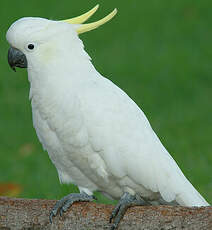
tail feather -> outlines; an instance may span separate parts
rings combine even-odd
[[[157,166],[158,172],[157,172],[156,176],[158,183],[158,189],[163,199],[168,202],[175,201],[180,205],[185,206],[210,206],[209,204],[200,194],[189,181],[182,172],[178,165],[177,164],[169,154],[166,154],[166,157],[161,158],[161,160]],[[161,166],[159,168],[158,165],[159,165]]]
[[[188,207],[195,206],[199,207],[202,206],[210,206],[210,205],[200,194],[193,186],[188,180],[188,188],[181,193],[176,195],[176,199],[177,203],[178,203],[183,206],[190,206]]]

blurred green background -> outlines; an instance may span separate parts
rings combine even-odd
[[[31,110],[30,103],[28,99],[29,87],[26,70],[18,69],[16,74],[7,65],[7,55],[8,45],[5,39],[5,34],[11,23],[23,16],[36,16],[54,19],[65,19],[82,14],[99,3],[100,8],[90,21],[100,19],[116,7],[119,11],[117,16],[109,23],[94,31],[82,35],[86,50],[90,55],[97,70],[110,79],[129,94],[144,111],[162,142],[178,163],[188,178],[208,201],[212,203],[212,140],[211,136],[212,130],[212,107],[211,103],[212,93],[212,0],[201,1],[197,0],[165,0],[161,1],[155,0],[122,0],[110,1],[96,0],[83,1],[63,0],[59,1],[51,0],[6,1],[2,0],[0,12],[0,124],[0,184],[7,183],[19,184],[23,190],[16,196],[31,198],[39,198],[58,199],[72,191],[76,191],[75,187],[68,185],[60,185],[55,167],[51,163],[47,153],[43,151],[32,126]],[[99,202],[110,202],[98,194]]]

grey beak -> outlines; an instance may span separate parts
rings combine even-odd
[[[27,60],[25,55],[19,50],[15,48],[11,47],[10,47],[8,51],[8,62],[11,68],[16,72],[16,71],[15,67],[26,68],[27,68]]]

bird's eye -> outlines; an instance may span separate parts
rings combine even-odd
[[[28,47],[28,49],[33,50],[34,49],[34,45],[33,44],[29,44]]]

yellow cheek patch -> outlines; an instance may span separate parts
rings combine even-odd
[[[50,43],[49,44],[45,44],[45,46],[41,47],[41,54],[42,54],[41,56],[42,62],[46,64],[47,63],[52,59],[52,56],[53,58],[55,54],[56,56],[56,52],[54,48],[54,44]]]

